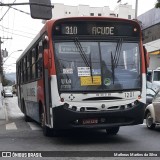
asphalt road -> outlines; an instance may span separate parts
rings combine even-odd
[[[12,98],[5,98],[6,116],[7,114],[6,120],[0,120],[0,151],[52,151],[57,155],[56,159],[61,159],[63,156],[66,159],[75,159],[70,155],[75,155],[76,159],[87,159],[82,157],[84,156],[88,159],[95,159],[104,155],[102,159],[106,159],[105,154],[106,151],[112,151],[115,153],[119,151],[123,153],[127,151],[136,151],[138,154],[142,151],[160,151],[160,144],[159,140],[160,136],[160,127],[157,127],[156,130],[148,130],[144,124],[135,126],[131,126],[121,127],[120,130],[116,136],[108,136],[104,130],[85,130],[71,131],[61,132],[58,137],[44,137],[41,128],[37,123],[33,122],[28,123],[24,121],[24,116],[19,109],[17,105],[17,96]],[[140,157],[140,159],[149,159],[153,159],[153,157],[145,158]],[[113,157],[109,159],[119,159],[121,157]],[[120,159],[125,159],[125,157],[123,157]],[[128,159],[133,159],[131,157]],[[92,158],[89,156],[92,155]],[[139,159],[136,157],[135,159]]]

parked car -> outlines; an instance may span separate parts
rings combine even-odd
[[[147,88],[146,95],[146,107],[150,104],[151,104],[154,97],[156,93],[157,92],[150,88]]]
[[[156,125],[160,123],[160,88],[156,93],[153,98],[152,103],[147,106],[145,112],[146,124],[147,128],[152,129],[153,129],[157,126]]]
[[[12,92],[13,94],[17,94],[17,85],[15,84],[13,85],[12,86]]]
[[[154,90],[158,90],[156,89],[160,88],[160,67],[154,70],[148,70],[147,75],[147,81],[150,82],[150,87],[148,87],[153,89]]]
[[[4,96],[5,97],[13,97],[13,94],[11,90],[4,90],[4,94],[3,92]]]

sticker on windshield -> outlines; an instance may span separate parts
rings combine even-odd
[[[71,89],[71,85],[61,85],[61,89]]]
[[[90,71],[91,73],[90,68],[91,67],[79,67],[77,68],[78,72],[78,76],[80,77],[85,76],[90,76],[91,75]]]
[[[62,44],[60,45],[59,46],[59,53],[70,54],[79,54],[79,47],[78,49],[76,45],[71,45],[73,44],[70,45]],[[81,46],[82,48],[80,49],[84,49],[82,50],[86,53],[84,54],[89,54],[90,52],[90,47],[88,46]]]
[[[84,77],[80,77],[81,86],[97,86],[101,85],[101,76],[91,76],[93,77],[89,76],[86,77],[82,76]]]
[[[63,69],[63,74],[73,74],[73,69],[71,68],[67,68]]]
[[[107,86],[111,85],[111,79],[109,78],[105,78],[104,80],[104,84]]]
[[[66,85],[71,84],[71,79],[61,79],[61,84],[63,85],[65,85],[68,84]]]
[[[92,69],[93,76],[94,75],[100,75],[101,74],[101,70],[99,69]]]

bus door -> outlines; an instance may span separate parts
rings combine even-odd
[[[51,119],[50,115],[51,116],[50,112],[51,102],[51,90],[50,79],[49,72],[48,63],[49,59],[48,54],[48,49],[44,49],[43,55],[44,63],[43,78],[44,76],[43,80],[44,78],[44,95],[45,109],[46,119],[46,123],[50,125],[51,123]]]
[[[24,112],[24,107],[22,103],[23,103],[22,101],[22,97],[21,99],[22,95],[21,97],[22,89],[21,85],[22,81],[22,77],[24,77],[20,74],[22,74],[22,71],[21,71],[23,67],[22,65],[23,65],[21,62],[17,64],[17,69],[18,67],[17,72],[17,85],[18,99],[18,104],[20,107],[22,112]]]

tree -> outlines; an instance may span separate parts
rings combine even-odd
[[[4,86],[8,86],[6,85],[10,86],[14,84],[14,82],[10,80],[8,80],[3,74],[2,79],[2,85]]]
[[[155,8],[160,8],[160,0],[157,0],[157,3],[155,4]]]

